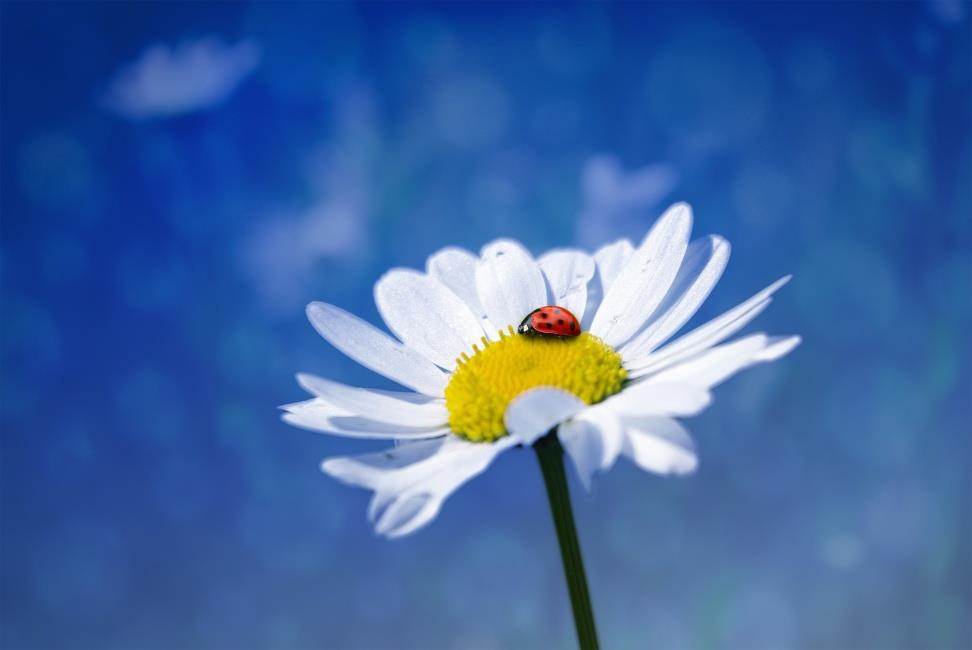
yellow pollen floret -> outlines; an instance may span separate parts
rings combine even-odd
[[[458,365],[445,390],[450,427],[455,434],[474,442],[489,442],[506,435],[504,416],[508,404],[521,393],[539,386],[560,388],[573,394],[588,404],[594,404],[619,391],[627,375],[619,354],[596,337],[586,332],[576,337],[548,337],[516,334],[511,326],[507,332],[500,332],[500,341],[483,341],[483,348],[473,345],[473,355],[464,354],[457,360]]]

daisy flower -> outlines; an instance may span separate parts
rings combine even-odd
[[[379,279],[374,288],[376,304],[393,337],[336,306],[315,301],[306,308],[310,322],[325,339],[350,358],[410,390],[394,391],[352,387],[313,375],[298,374],[297,381],[314,399],[284,406],[284,420],[296,426],[347,437],[394,440],[395,446],[377,453],[326,459],[322,471],[341,481],[374,491],[368,514],[378,534],[392,538],[410,534],[434,519],[448,495],[486,469],[499,454],[513,447],[530,445],[553,430],[587,489],[594,473],[609,469],[621,455],[649,472],[684,475],[697,469],[697,457],[690,434],[676,418],[696,415],[711,403],[711,389],[743,368],[780,358],[801,342],[798,336],[772,337],[758,332],[723,344],[765,309],[790,276],[779,279],[729,311],[668,343],[696,311],[720,278],[729,256],[729,242],[714,234],[690,242],[691,208],[682,202],[665,211],[637,248],[625,239],[605,246],[592,254],[570,249],[551,250],[535,260],[521,244],[504,238],[485,245],[478,256],[459,248],[447,247],[428,258],[425,272],[394,268]],[[529,336],[515,333],[526,315],[544,305],[560,306],[580,320],[580,336]]]
[[[784,277],[718,317],[670,342],[705,300],[721,276],[729,257],[729,243],[716,235],[689,241],[692,219],[690,206],[676,203],[657,221],[637,248],[623,239],[590,254],[574,249],[552,250],[535,260],[519,242],[503,239],[485,245],[478,256],[458,248],[446,248],[429,257],[425,272],[394,268],[377,281],[374,292],[379,312],[396,339],[336,306],[315,302],[306,308],[311,323],[332,345],[356,361],[410,390],[397,391],[357,388],[303,373],[296,378],[314,399],[285,406],[284,420],[297,426],[348,437],[395,440],[395,446],[377,453],[326,459],[321,466],[325,474],[374,492],[367,514],[378,534],[391,538],[410,534],[433,520],[450,493],[486,469],[500,453],[517,446],[533,446],[539,458],[555,524],[581,648],[597,648],[597,638],[563,466],[564,450],[588,490],[594,473],[610,469],[621,455],[645,470],[660,474],[688,474],[698,466],[692,437],[676,418],[693,416],[708,406],[714,386],[746,367],[780,358],[801,342],[798,336],[771,337],[759,332],[724,343],[766,308],[788,277]]]

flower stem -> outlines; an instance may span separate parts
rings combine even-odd
[[[599,648],[593,612],[570,500],[563,459],[563,449],[554,429],[534,443],[544,480],[556,531],[569,592],[578,639],[581,650],[595,650]]]

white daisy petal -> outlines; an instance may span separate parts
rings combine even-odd
[[[686,250],[692,222],[691,210],[687,204],[680,203],[673,206],[658,220],[605,295],[591,324],[590,331],[612,347],[618,348],[640,329],[665,296],[677,274]]]
[[[346,437],[368,439],[422,439],[443,437],[449,433],[448,427],[410,426],[397,423],[382,422],[363,417],[353,416],[322,399],[318,398],[313,400],[287,405],[283,408],[288,412],[281,416],[283,420],[295,426],[313,431],[324,432]]]
[[[416,404],[429,404],[431,403],[444,404],[444,399],[429,396],[416,393],[397,391],[388,391],[380,389],[367,389],[373,392],[400,400]],[[355,415],[351,411],[337,406],[330,400],[317,397],[313,400],[309,401],[318,402],[322,404],[327,404],[329,409],[336,415]],[[287,404],[280,407],[282,410],[291,411],[292,407],[307,404],[308,401],[302,401],[291,404]]]
[[[756,354],[765,347],[767,339],[765,334],[757,333],[727,344],[708,349],[692,359],[672,366],[643,380],[636,385],[656,383],[686,383],[706,389],[713,387],[742,368],[752,364]]]
[[[632,419],[623,419],[624,429],[624,454],[642,469],[659,474],[686,474],[695,471],[698,465],[694,444],[689,434],[682,425],[673,419],[660,417],[644,417]]]
[[[369,514],[379,535],[391,538],[400,537],[412,533],[432,520],[438,513],[444,500],[461,485],[486,469],[496,455],[513,445],[515,441],[503,438],[495,443],[470,443],[451,436],[441,440],[406,444],[380,453],[360,456],[328,459],[322,463],[322,471],[349,484],[374,490],[375,494],[369,509]]]
[[[773,360],[792,350],[800,341],[799,337],[783,337],[771,339],[766,334],[758,333],[710,349],[689,360],[672,366],[643,380],[638,383],[687,383],[707,389],[711,389],[731,376],[744,369],[755,364]]]
[[[428,400],[421,402],[384,391],[380,392],[368,389],[352,387],[309,374],[299,373],[297,377],[298,384],[309,392],[355,415],[362,416],[381,421],[398,423],[410,426],[446,426],[448,419],[448,413],[444,400]]]
[[[475,274],[479,258],[472,253],[464,249],[456,247],[446,247],[429,257],[426,265],[427,273],[448,288],[466,303],[472,313],[480,318],[485,318],[485,312],[477,294]]]
[[[414,494],[405,495],[395,499],[383,510],[380,516],[374,523],[376,533],[390,539],[402,537],[416,531],[430,522],[437,516],[445,497],[438,497],[435,493],[422,491]],[[459,470],[453,470],[448,475],[440,474],[437,487],[441,490],[447,490],[447,494],[455,490],[458,486],[444,486],[443,482],[450,481],[452,476],[459,475]]]
[[[558,435],[565,452],[570,456],[578,476],[587,491],[591,492],[593,474],[599,469],[603,451],[603,441],[598,428],[591,422],[578,416],[560,425]]]
[[[626,239],[622,239],[610,244],[603,246],[594,254],[595,264],[595,275],[589,283],[587,289],[587,299],[583,317],[581,321],[583,330],[588,331],[606,291],[610,288],[620,271],[630,258],[634,250],[631,242]]]
[[[453,369],[460,354],[468,351],[484,336],[479,320],[459,297],[434,278],[411,270],[395,269],[385,274],[375,285],[375,300],[382,317],[390,329],[407,345],[441,367],[447,369]]]
[[[449,377],[422,356],[361,319],[335,306],[315,301],[307,306],[307,316],[314,327],[326,340],[343,353],[360,364],[402,385],[428,395],[442,396]]]
[[[596,251],[594,256],[603,291],[608,291],[621,271],[630,259],[634,252],[634,247],[628,239],[621,239],[611,244],[605,245]]]
[[[476,287],[475,273],[479,258],[472,253],[464,249],[456,247],[447,247],[428,258],[426,266],[428,275],[438,280],[465,302],[471,312],[479,318],[481,326],[487,337],[493,340],[499,340],[498,328],[489,321],[479,299]]]
[[[586,404],[574,395],[561,389],[549,387],[539,387],[524,392],[510,402],[504,415],[504,422],[507,432],[521,444],[529,445],[560,423],[586,408]]]
[[[561,424],[558,431],[558,436],[566,452],[570,456],[581,481],[587,491],[591,490],[593,474],[598,471],[605,471],[613,465],[624,444],[624,436],[620,421],[616,414],[609,409],[595,406],[584,410],[576,416]]]
[[[802,340],[800,336],[793,335],[791,336],[785,336],[769,337],[766,346],[761,352],[756,355],[757,362],[771,362],[781,358],[801,344]]]
[[[621,348],[620,352],[625,360],[638,360],[650,352],[676,332],[692,317],[720,279],[729,258],[730,247],[727,241],[717,236],[709,236],[695,241],[689,245],[684,260],[670,289],[645,328]]]
[[[430,469],[437,469],[448,464],[448,454],[439,455],[448,443],[452,442],[451,437],[408,444],[377,452],[355,456],[326,458],[321,464],[321,469],[329,475],[350,485],[377,490],[402,490],[417,478],[428,474]],[[432,462],[431,466],[424,463]]]
[[[279,408],[285,412],[292,413],[311,412],[327,416],[350,416],[352,414],[345,410],[335,406],[329,402],[317,397],[311,399],[282,405]]]
[[[564,307],[582,321],[587,300],[587,287],[595,272],[595,262],[588,254],[574,250],[556,250],[547,253],[540,258],[538,263],[546,279],[550,292],[549,303]]]
[[[711,401],[711,394],[705,389],[688,383],[636,383],[627,387],[617,394],[607,399],[603,404],[623,417],[644,416],[690,416],[698,413],[708,406]]]
[[[771,296],[781,287],[788,282],[791,276],[785,276],[730,310],[657,350],[640,361],[626,364],[629,369],[629,376],[636,377],[660,370],[675,363],[692,357],[708,348],[721,342],[741,329],[766,308],[771,300]]]
[[[490,322],[498,328],[503,329],[510,325],[516,327],[528,313],[546,303],[546,286],[540,268],[527,251],[517,242],[510,240],[498,240],[483,247],[476,271],[476,283],[478,295]]]

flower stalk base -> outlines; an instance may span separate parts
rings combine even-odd
[[[563,460],[563,449],[557,436],[556,430],[552,430],[534,444],[544,480],[561,553],[579,644],[581,650],[595,650],[599,647],[594,618],[582,557],[575,525]]]

